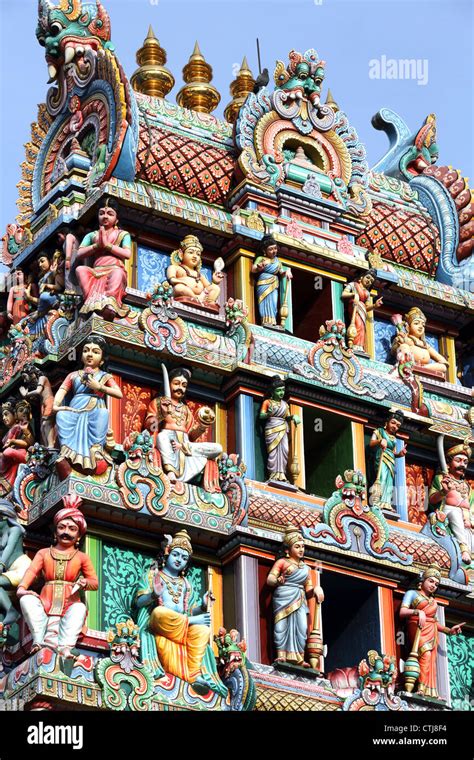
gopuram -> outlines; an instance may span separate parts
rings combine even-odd
[[[197,44],[183,70],[184,83],[173,102],[168,96],[176,81],[166,66],[166,53],[151,28],[137,54],[137,71],[127,76],[114,49],[109,15],[99,0],[40,0],[36,36],[45,53],[50,81],[25,150],[16,216],[3,235],[2,262],[9,269],[1,302],[0,603],[0,698],[8,710],[193,711],[438,711],[471,709],[474,665],[474,505],[473,432],[474,202],[462,170],[439,165],[435,114],[416,126],[384,107],[371,121],[389,137],[387,153],[371,168],[353,122],[330,94],[330,59],[338,50],[283,51],[268,77],[251,73],[245,58],[232,84],[224,121],[212,115],[221,97],[212,84],[212,70]]]

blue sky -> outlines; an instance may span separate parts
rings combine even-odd
[[[111,16],[113,41],[119,58],[128,76],[136,69],[135,52],[142,43],[150,23],[168,55],[167,67],[174,73],[176,83],[168,98],[172,103],[183,82],[181,72],[191,53],[196,39],[214,71],[213,83],[221,94],[221,103],[214,113],[220,117],[230,99],[229,88],[235,69],[245,54],[255,75],[257,68],[255,37],[259,37],[263,65],[272,73],[276,59],[286,60],[287,54],[293,48],[302,52],[313,46],[326,62],[326,77],[323,89],[323,101],[328,87],[366,145],[370,165],[376,164],[388,144],[386,136],[372,128],[370,118],[382,106],[390,107],[401,115],[414,131],[429,113],[436,112],[438,121],[439,164],[450,164],[474,181],[472,135],[474,131],[472,77],[474,66],[473,3],[469,0],[364,0],[193,0],[101,0]],[[47,74],[43,50],[36,42],[37,0],[0,0],[0,70],[1,82],[0,163],[2,176],[0,204],[0,235],[16,214],[17,183],[20,178],[20,164],[24,157],[23,144],[29,139],[31,122],[36,118],[37,104],[45,101]],[[418,84],[416,80],[369,78],[370,61],[386,59],[417,59],[427,75],[427,84]]]

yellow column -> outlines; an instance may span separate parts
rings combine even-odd
[[[352,437],[353,454],[354,468],[359,470],[366,476],[365,448],[364,427],[362,422],[351,421]]]
[[[223,450],[227,452],[227,412],[225,407],[221,402],[217,402],[215,406],[216,419],[215,420],[215,430],[216,442],[220,444],[223,448]]]
[[[306,485],[305,472],[304,430],[303,427],[303,407],[294,403],[290,403],[290,413],[298,415],[302,423],[297,426],[292,422],[290,422],[290,447],[288,467],[290,475],[293,459],[297,460],[299,467],[299,473],[294,482],[297,487],[304,489]]]
[[[243,300],[244,304],[248,309],[248,321],[255,324],[254,292],[253,277],[251,270],[253,256],[245,255],[241,249],[237,254],[238,258],[234,262],[234,289],[235,297]]]
[[[215,601],[212,606],[211,621],[211,644],[216,655],[217,653],[217,648],[214,643],[214,635],[217,635],[219,628],[223,626],[224,621],[223,612],[223,579],[221,567],[212,566],[210,569],[212,577],[212,591],[215,598]]]
[[[449,364],[447,372],[447,380],[451,383],[456,383],[456,376],[457,370],[454,338],[451,336],[442,336],[439,341],[440,353],[448,360]]]
[[[131,288],[136,288],[136,283],[135,279],[134,274],[136,270],[137,254],[137,245],[135,241],[132,241],[132,249],[131,247],[132,254],[130,258],[124,262],[125,266],[125,270],[127,275],[127,286]]]
[[[375,359],[375,340],[374,319],[375,309],[367,313],[366,326],[366,333],[365,350],[369,355],[371,359]],[[378,296],[372,295],[371,301],[369,303],[377,299]]]

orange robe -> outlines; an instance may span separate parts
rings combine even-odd
[[[414,609],[423,610],[426,615],[426,622],[421,631],[418,650],[420,673],[418,680],[418,689],[423,692],[425,696],[439,698],[437,690],[437,660],[438,638],[438,622],[436,619],[437,606],[437,601],[431,601],[419,593],[410,605]],[[407,619],[407,628],[410,641],[413,644],[418,628],[418,616],[413,616]]]
[[[28,589],[35,580],[42,576],[45,582],[40,594],[41,600],[47,615],[63,615],[72,603],[80,601],[80,590],[71,595],[71,590],[79,577],[83,576],[87,581],[86,590],[98,590],[98,579],[95,573],[93,565],[88,555],[77,550],[67,559],[63,559],[60,553],[56,551],[54,547],[40,549],[36,554],[29,568],[26,572],[20,584],[23,588]]]

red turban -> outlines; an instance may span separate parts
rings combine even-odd
[[[87,530],[87,524],[84,516],[81,511],[75,508],[67,508],[67,507],[58,511],[54,517],[54,523],[55,529],[59,522],[65,519],[71,519],[79,528],[81,538],[86,532]]]

